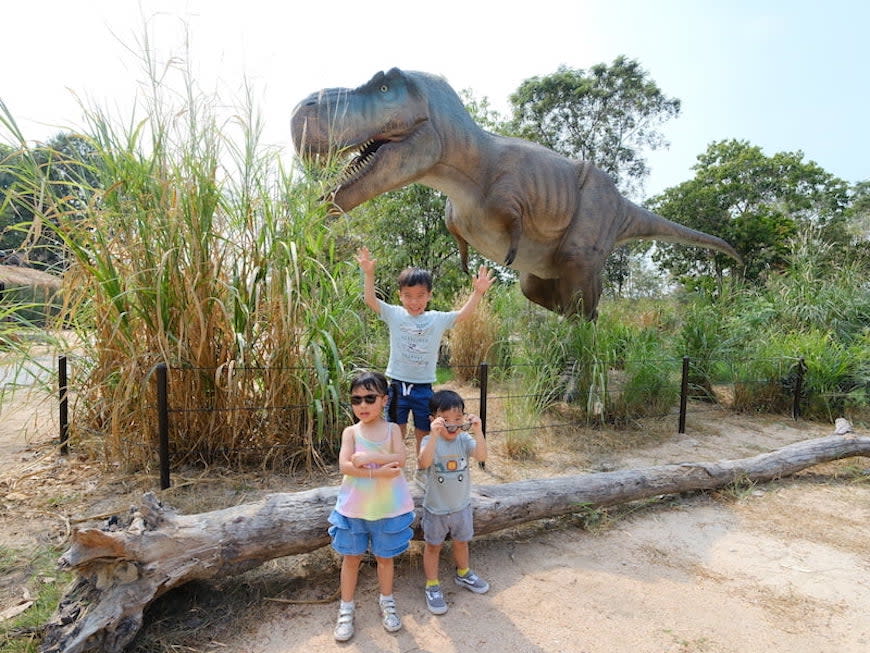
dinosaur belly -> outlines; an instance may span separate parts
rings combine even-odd
[[[555,248],[550,244],[543,244],[527,238],[521,238],[516,256],[510,268],[522,272],[529,273],[541,278],[556,278],[560,275],[552,263]],[[504,264],[505,257],[510,247],[510,238],[506,233],[493,230],[479,230],[475,233],[463,230],[462,234],[468,244],[488,259],[500,264]]]

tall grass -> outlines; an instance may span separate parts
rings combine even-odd
[[[479,366],[481,362],[493,362],[493,348],[497,342],[498,326],[494,315],[486,298],[483,298],[474,313],[463,321],[456,324],[448,334],[450,365],[456,380],[462,383],[479,382]],[[468,291],[458,293],[454,303],[454,310],[458,310],[468,300]]]
[[[56,230],[68,256],[62,320],[74,328],[83,346],[76,360],[77,400],[71,425],[72,440],[100,447],[109,460],[122,462],[130,469],[150,466],[154,460],[156,429],[154,366],[161,362],[168,366],[173,464],[276,461],[284,465],[312,465],[336,450],[338,422],[347,419],[339,401],[345,366],[360,337],[357,275],[347,275],[345,252],[337,252],[316,193],[281,166],[279,153],[260,146],[262,126],[250,99],[231,116],[220,118],[217,100],[199,93],[184,63],[174,59],[158,76],[156,62],[144,59],[151,81],[144,119],[122,123],[98,109],[87,109],[83,136],[94,150],[87,162],[100,182],[80,191],[91,199],[84,211],[67,198],[43,192],[38,215]],[[49,170],[35,165],[25,173],[30,190],[45,188]],[[182,93],[169,88],[174,75],[181,80]]]

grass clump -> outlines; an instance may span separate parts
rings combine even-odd
[[[36,653],[40,642],[43,624],[47,623],[57,607],[66,584],[72,580],[72,574],[58,571],[56,565],[59,552],[52,547],[41,547],[34,550],[22,551],[0,545],[0,575],[5,579],[0,586],[0,594],[3,606],[25,605],[32,602],[23,612],[0,623],[0,653]]]

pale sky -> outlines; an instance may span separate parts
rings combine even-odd
[[[647,155],[652,173],[646,184],[647,196],[691,178],[696,158],[714,141],[738,137],[762,148],[765,154],[799,150],[829,172],[851,183],[870,178],[870,36],[870,4],[848,0],[809,1],[733,0],[533,0],[516,3],[446,0],[436,3],[383,0],[290,0],[43,0],[0,4],[3,50],[0,95],[30,141],[45,141],[60,131],[85,124],[75,96],[120,116],[129,117],[139,86],[146,78],[138,58],[146,23],[159,59],[184,53],[184,25],[190,36],[190,58],[198,84],[228,104],[237,104],[247,78],[266,125],[266,140],[291,152],[288,118],[295,103],[318,88],[361,85],[377,71],[395,67],[441,74],[458,90],[469,89],[505,114],[509,95],[528,77],[552,74],[560,64],[585,69],[621,55],[637,60],[666,95],[682,100],[682,114],[662,127],[671,148]],[[0,141],[9,142],[1,126]]]

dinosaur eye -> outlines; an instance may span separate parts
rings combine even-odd
[[[389,90],[389,87],[385,84],[380,86],[380,92],[385,93]]]

